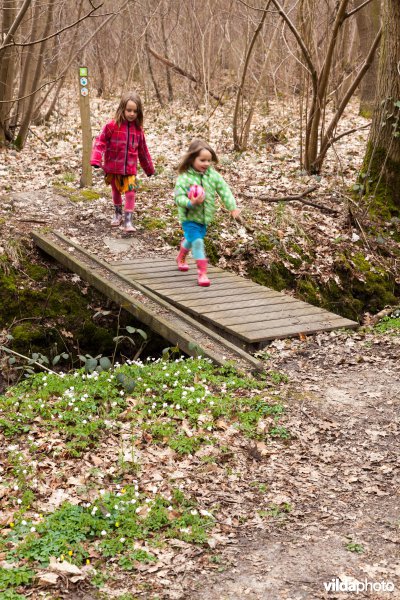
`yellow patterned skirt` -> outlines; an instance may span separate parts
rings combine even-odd
[[[112,182],[114,182],[116,189],[122,194],[130,191],[134,191],[136,188],[136,175],[125,175],[111,174],[107,174],[105,177],[106,184],[111,185]]]

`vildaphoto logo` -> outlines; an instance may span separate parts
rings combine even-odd
[[[326,592],[348,592],[353,593],[370,592],[386,592],[390,593],[394,591],[395,587],[392,581],[371,582],[366,579],[361,581],[349,578],[343,581],[338,578],[333,578],[332,580],[323,584]]]

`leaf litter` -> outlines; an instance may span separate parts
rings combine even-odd
[[[204,545],[195,546],[181,539],[170,539],[164,548],[152,548],[157,563],[136,563],[134,581],[126,587],[126,576],[111,559],[109,566],[114,577],[112,586],[103,582],[103,592],[109,599],[130,591],[137,598],[259,599],[291,600],[328,598],[323,583],[335,578],[395,582],[396,590],[390,597],[399,597],[400,581],[398,489],[399,485],[399,336],[366,330],[357,333],[341,332],[293,340],[277,340],[264,350],[266,368],[286,372],[290,383],[279,387],[279,396],[285,404],[284,424],[291,436],[252,443],[223,419],[216,421],[219,449],[203,447],[186,459],[169,448],[157,447],[150,436],[132,450],[122,421],[117,429],[110,420],[107,440],[77,461],[67,456],[62,438],[43,429],[39,419],[32,434],[43,455],[31,466],[43,474],[37,488],[37,511],[54,511],[66,500],[73,505],[94,501],[100,489],[120,471],[113,457],[121,456],[127,465],[141,464],[140,487],[148,493],[168,492],[171,482],[198,502],[200,512],[215,514],[215,524]],[[3,248],[8,236],[23,235],[43,226],[54,227],[106,261],[134,256],[172,256],[178,239],[172,196],[176,160],[197,130],[199,116],[177,103],[166,114],[152,106],[147,110],[146,136],[157,166],[157,177],[141,181],[136,214],[137,233],[126,245],[118,231],[109,231],[112,200],[98,173],[94,173],[97,200],[70,200],[74,192],[79,194],[80,138],[77,109],[68,94],[56,122],[51,125],[54,134],[48,148],[33,136],[21,155],[12,150],[2,152],[0,216],[5,220]],[[218,265],[246,275],[246,249],[254,242],[254,233],[267,226],[284,246],[292,237],[304,252],[314,249],[314,263],[297,267],[326,281],[334,277],[331,258],[338,249],[361,243],[358,230],[348,226],[346,205],[340,192],[353,184],[362,161],[367,133],[343,139],[327,160],[323,175],[317,178],[301,173],[298,164],[298,141],[296,131],[285,120],[280,106],[272,104],[268,117],[255,117],[254,128],[285,126],[288,142],[233,155],[229,137],[229,113],[219,108],[210,122],[209,140],[221,156],[220,167],[243,208],[244,226],[232,222],[222,213],[225,234],[215,239],[221,258]],[[86,578],[72,583],[60,565],[70,564],[66,559],[41,574],[41,585],[57,585],[61,597],[87,599],[97,596]],[[339,217],[298,203],[286,203],[284,210],[258,198],[298,193],[318,182],[319,190],[310,197],[339,212]],[[94,135],[115,109],[116,100],[92,100],[92,124]],[[352,105],[342,125],[346,128],[366,124]],[[2,479],[10,486],[17,485],[5,460]],[[16,509],[5,508],[1,524],[7,528]],[[259,255],[262,261],[272,261],[280,244]],[[360,555],[345,549],[349,539],[363,547]],[[44,589],[29,597],[46,598],[52,594]],[[21,449],[26,463],[31,460],[28,446]],[[190,437],[191,425],[181,422],[186,435]],[[47,130],[38,126],[37,133],[45,140]]]

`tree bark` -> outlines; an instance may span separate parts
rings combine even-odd
[[[254,32],[249,46],[247,50],[245,59],[240,83],[237,94],[233,119],[233,135],[234,149],[237,151],[243,151],[247,142],[248,133],[245,137],[245,131],[246,125],[244,115],[244,103],[243,90],[250,61],[255,44],[262,29],[265,21],[270,0],[268,0],[259,22]],[[247,117],[247,122],[249,123],[248,132],[250,126],[253,111],[251,108]]]
[[[375,108],[362,171],[359,180],[370,214],[376,214],[389,220],[392,216],[400,216],[400,4],[398,0],[385,0],[383,4],[383,30],[378,75],[378,84],[377,101]]]
[[[7,48],[2,51],[0,49],[0,100],[5,103],[0,103],[0,146],[3,145],[7,138],[9,141],[12,137],[9,129],[10,113],[12,109],[12,103],[8,103],[7,100],[11,100],[13,92],[13,83],[15,71],[15,48]],[[3,18],[2,37],[7,38],[9,32],[15,21],[16,13],[14,0],[4,0],[3,11]]]
[[[381,4],[379,0],[374,0],[369,5],[362,10],[358,11],[356,17],[357,28],[359,36],[360,55],[365,56],[380,27],[380,8]],[[360,115],[370,118],[373,112],[376,96],[378,73],[378,57],[376,56],[373,61],[360,86]],[[355,0],[354,5],[358,6],[362,4],[363,0]]]
[[[34,110],[36,95],[34,92],[39,86],[41,79],[42,68],[44,57],[45,48],[48,41],[43,41],[36,47],[31,47],[31,58],[27,64],[29,75],[29,80],[28,84],[30,89],[26,88],[30,96],[24,100],[22,105],[21,124],[15,142],[16,148],[21,149],[24,147],[32,119],[34,115]],[[35,39],[35,34],[38,29],[44,37],[48,36],[51,26],[55,0],[50,0],[47,11],[45,23],[42,26],[36,12],[34,18],[39,20],[37,24],[33,23],[32,34],[32,39]]]
[[[162,38],[165,55],[168,59],[169,50],[168,52],[168,42],[165,29],[165,19],[163,11],[161,14],[161,26]],[[167,86],[168,94],[168,102],[172,102],[174,98],[170,69],[166,66],[165,70]]]

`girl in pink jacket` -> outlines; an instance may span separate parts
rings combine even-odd
[[[123,222],[125,234],[135,231],[132,222],[132,215],[135,205],[135,197],[137,166],[138,159],[143,170],[149,177],[154,174],[154,167],[146,143],[143,128],[143,114],[142,101],[136,93],[130,92],[122,97],[113,120],[106,124],[94,142],[90,164],[96,168],[102,167],[106,175],[105,179],[107,184],[111,185],[115,214],[111,222],[111,227],[119,227]],[[122,213],[122,194],[125,194],[125,203],[124,220]]]

